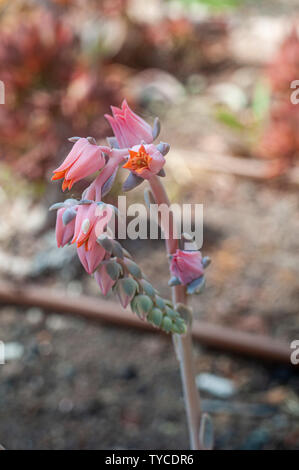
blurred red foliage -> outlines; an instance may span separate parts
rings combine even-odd
[[[66,138],[75,135],[84,136],[91,135],[98,139],[104,137],[109,128],[102,117],[112,103],[118,104],[122,101],[127,80],[135,71],[150,68],[161,68],[184,80],[191,73],[195,73],[203,67],[220,63],[227,56],[226,41],[229,30],[225,21],[213,19],[195,23],[186,18],[171,19],[165,16],[155,23],[138,22],[128,14],[128,0],[50,0],[28,3],[23,0],[11,2],[7,1],[5,9],[0,17],[0,79],[5,83],[5,105],[0,105],[0,159],[12,165],[15,170],[30,179],[43,178],[48,170],[55,167],[64,154]]]
[[[119,83],[113,83],[100,61],[90,65],[80,51],[80,41],[75,29],[69,24],[64,16],[43,8],[36,8],[33,10],[20,13],[13,21],[9,18],[9,27],[2,28],[0,34],[0,77],[5,85],[5,105],[0,107],[0,123],[2,131],[0,137],[1,159],[12,164],[15,170],[31,179],[42,178],[49,167],[55,166],[55,157],[59,159],[58,154],[67,137],[74,135],[83,135],[92,131],[97,138],[103,136],[105,132],[103,120],[98,118],[108,109],[109,102],[118,102],[121,98]],[[65,4],[69,2],[56,1]]]
[[[191,74],[200,72],[205,68],[210,69],[221,64],[229,58],[229,48],[228,44],[229,28],[227,21],[215,18],[207,19],[197,23],[185,17],[174,19],[162,17],[160,21],[149,23],[129,23],[126,41],[115,60],[119,62],[142,70],[149,67],[153,67],[165,70],[184,80]]]
[[[290,83],[294,80],[299,78],[299,38],[297,32],[297,30],[294,26],[289,36],[285,39],[272,63],[268,67],[267,72],[272,88],[275,93],[281,93],[289,95],[290,91]]]
[[[290,35],[285,39],[272,63],[267,68],[267,74],[270,83],[272,94],[272,102],[268,122],[260,142],[258,151],[260,156],[264,158],[273,159],[273,163],[269,172],[269,177],[278,176],[294,164],[299,155],[299,138],[298,134],[299,122],[299,106],[292,103],[290,98],[292,93],[291,84],[293,80],[299,79],[299,37],[294,26]]]

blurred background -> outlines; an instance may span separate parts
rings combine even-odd
[[[198,319],[247,333],[263,334],[289,343],[299,338],[299,172],[297,160],[299,153],[299,106],[290,103],[290,83],[299,78],[298,2],[294,0],[90,0],[0,1],[0,79],[5,83],[5,104],[0,104],[0,340],[6,343],[7,363],[0,367],[0,444],[9,449],[188,449],[188,439],[178,366],[169,339],[162,335],[75,318],[28,305],[14,306],[2,298],[9,287],[24,288],[28,283],[66,294],[74,301],[82,294],[102,299],[96,282],[84,272],[72,247],[56,249],[53,214],[48,215],[48,206],[67,197],[78,197],[87,183],[78,183],[68,196],[62,193],[60,184],[50,183],[51,172],[71,149],[67,137],[92,135],[101,143],[112,132],[102,115],[126,97],[131,107],[151,122],[158,115],[162,123],[161,139],[172,144],[166,166],[168,191],[173,202],[204,203],[204,253],[212,258],[204,294],[192,302]],[[299,449],[299,377],[293,367],[206,348],[196,342],[195,349],[196,372],[204,409],[213,416],[216,449]],[[168,270],[162,241],[132,241],[125,244],[162,294],[169,297]],[[122,185],[119,179],[108,199],[114,203]],[[143,188],[128,197],[143,201]]]

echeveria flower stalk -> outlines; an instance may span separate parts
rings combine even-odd
[[[192,342],[190,326],[192,318],[192,313],[185,305],[187,304],[186,297],[186,287],[182,285],[178,284],[172,287],[173,291],[173,303],[178,308],[182,304],[190,317],[191,317],[186,335],[178,335],[174,337],[174,345],[179,360],[185,400],[191,447],[192,450],[204,449],[201,436],[205,431],[203,422],[201,416],[200,397],[196,386],[192,348]],[[153,199],[158,204],[165,204],[169,206],[170,202],[164,187],[159,177],[155,176],[149,180]],[[171,258],[179,248],[178,244],[178,240],[174,238],[171,231],[169,238],[165,240],[168,254]],[[161,223],[162,229],[164,224],[163,217]]]
[[[165,163],[164,157],[169,150],[169,145],[161,141],[156,147],[152,141],[158,136],[160,128],[159,122],[156,118],[153,128],[140,117],[134,113],[124,100],[121,108],[111,107],[113,116],[106,116],[114,132],[114,137],[108,139],[111,147],[97,146],[94,138],[72,138],[75,144],[63,163],[54,172],[53,180],[64,179],[62,189],[70,189],[75,182],[97,171],[101,172],[84,192],[80,201],[68,199],[63,203],[54,204],[51,209],[58,209],[56,228],[57,246],[63,246],[68,243],[76,245],[78,256],[87,273],[93,274],[104,296],[112,289],[116,293],[121,305],[125,308],[130,304],[132,311],[142,319],[167,332],[173,334],[181,369],[192,449],[198,449],[202,447],[199,436],[200,418],[199,398],[194,379],[190,327],[188,320],[192,315],[186,304],[186,293],[197,293],[204,280],[203,271],[207,264],[199,251],[180,250],[172,229],[166,242],[167,251],[171,261],[171,271],[173,275],[170,284],[173,288],[173,301],[162,298],[158,292],[144,276],[141,270],[117,241],[110,238],[106,229],[113,212],[112,206],[102,203],[102,197],[110,191],[120,165],[131,171],[123,187],[125,191],[132,189],[145,180],[150,183],[149,201],[169,205],[168,197],[159,177],[165,175],[163,167]],[[161,216],[161,227],[167,227]]]

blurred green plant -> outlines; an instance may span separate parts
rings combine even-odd
[[[204,6],[208,9],[212,11],[220,11],[237,8],[242,2],[242,0],[180,0],[180,2],[188,6],[194,4],[200,4]]]
[[[10,166],[2,162],[1,161],[0,168],[0,191],[3,190],[7,197],[12,198],[19,196],[27,196],[33,199],[34,198],[38,199],[43,195],[45,188],[45,182],[39,180],[37,181],[29,181],[25,178],[20,175],[17,175]]]
[[[253,91],[250,107],[245,109],[247,115],[246,120],[242,119],[243,115],[232,110],[227,106],[217,106],[215,113],[216,119],[227,126],[236,131],[245,131],[245,133],[249,133],[253,137],[259,133],[263,124],[269,113],[271,96],[271,90],[266,80],[259,80],[256,85]]]
[[[246,126],[240,121],[240,118],[227,107],[226,106],[222,106],[217,108],[215,115],[217,120],[222,123],[234,130],[240,131],[241,130],[246,130]]]
[[[252,106],[252,111],[255,118],[258,121],[262,120],[266,118],[268,114],[270,106],[271,91],[269,86],[267,82],[263,80],[259,80],[256,85],[253,93]]]

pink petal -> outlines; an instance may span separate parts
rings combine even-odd
[[[193,280],[198,278],[204,274],[204,269],[202,263],[202,254],[198,251],[191,251],[177,250],[173,256],[170,268],[173,275],[179,278],[181,282],[185,285],[189,283]]]
[[[120,148],[128,148],[141,143],[143,140],[147,143],[151,143],[153,141],[152,130],[151,126],[139,116],[132,111],[125,100],[124,100],[120,109],[113,106],[111,108],[113,116],[105,115],[106,118],[111,126]]]
[[[139,117],[131,111],[126,109],[125,113],[125,117],[126,125],[131,131],[135,136],[135,140],[134,144],[136,144],[137,139],[138,139],[140,143],[143,139],[149,145],[152,141],[153,143],[152,129],[150,125],[146,123],[143,119]]]
[[[74,164],[81,154],[85,146],[90,144],[86,138],[80,138],[74,145],[62,164],[55,170],[55,172],[62,171],[66,170],[69,167]]]
[[[149,164],[149,169],[155,174],[156,174],[161,170],[165,163],[166,162],[165,159],[162,154],[158,151],[157,151],[152,155],[152,159],[150,163]]]
[[[85,245],[80,246],[82,247],[77,248],[77,252],[80,260],[83,266],[87,272],[88,274],[92,274],[96,269],[105,256],[105,251],[103,247],[102,247],[98,244],[96,244],[93,248],[86,251],[85,246]]]
[[[104,296],[105,294],[105,297],[115,283],[107,273],[105,265],[102,265],[95,273],[95,278]]]
[[[83,220],[87,218],[88,206],[89,205],[79,205],[77,212],[76,220],[75,225],[74,237],[73,238],[72,243],[75,242],[79,235],[81,231],[81,227],[83,222]]]
[[[82,179],[99,170],[102,169],[105,164],[105,159],[100,148],[92,144],[90,144],[84,148],[81,155],[71,167],[67,172],[65,176],[68,180],[72,179],[74,180],[78,180]]]
[[[96,203],[91,203],[93,204],[88,204],[80,206],[78,207],[85,207],[85,209],[81,210],[80,213],[80,219],[81,225],[76,224],[76,231],[75,235],[77,236],[76,241],[77,243],[81,243],[85,239],[90,236],[94,229],[94,226],[97,220],[96,212],[97,208],[98,207]],[[88,220],[89,222],[89,228],[83,232],[82,227],[84,220]]]
[[[108,121],[110,125],[117,140],[119,147],[122,148],[126,147],[126,142],[120,127],[118,122],[108,114],[105,114],[105,117]]]
[[[106,253],[104,248],[102,247],[98,244],[96,244],[92,249],[87,251],[86,254],[87,259],[89,268],[89,272],[90,274],[94,272],[104,258]]]

